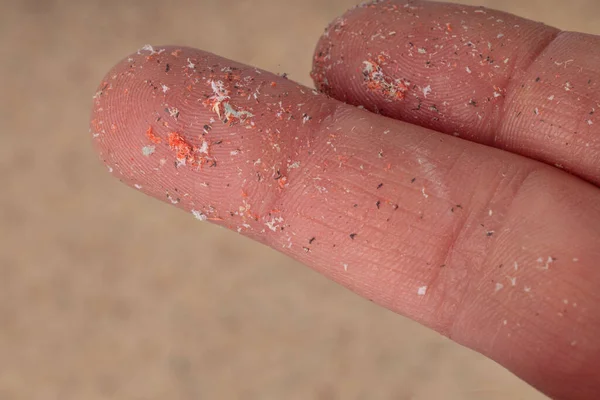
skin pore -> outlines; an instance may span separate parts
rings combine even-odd
[[[600,125],[597,121],[600,43],[596,36],[565,32],[494,10],[433,2],[383,0],[358,6],[333,22],[317,45],[312,73],[318,92],[280,76],[194,49],[176,46],[145,46],[119,63],[106,75],[94,97],[91,128],[94,144],[111,173],[128,185],[190,213],[195,218],[225,226],[291,256],[364,297],[427,326],[491,358],[554,399],[592,399],[600,390],[600,221]]]

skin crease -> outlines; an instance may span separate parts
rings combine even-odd
[[[600,274],[597,262],[600,256],[600,191],[598,187],[598,136],[595,125],[579,123],[595,92],[580,92],[581,76],[595,81],[598,46],[582,54],[581,34],[559,34],[556,30],[491,10],[483,10],[485,18],[522,26],[522,36],[507,28],[504,35],[517,35],[499,49],[495,59],[515,58],[499,71],[474,62],[469,73],[460,66],[474,57],[461,53],[449,62],[452,68],[425,70],[419,49],[413,52],[415,60],[406,58],[408,33],[417,48],[432,37],[428,27],[449,19],[453,33],[463,25],[481,42],[493,41],[499,33],[482,22],[481,9],[463,6],[385,1],[355,9],[334,23],[318,47],[314,74],[318,85],[338,101],[284,78],[192,48],[147,46],[122,61],[107,74],[94,97],[91,128],[94,143],[110,172],[124,183],[186,211],[278,249],[368,299],[419,322],[499,362],[549,396],[559,399],[593,399],[600,390]],[[387,42],[390,55],[376,60],[394,88],[405,90],[394,98],[368,83],[382,83],[378,75],[363,75],[363,65],[384,48],[383,44],[359,43],[360,31],[392,27],[397,31]],[[555,62],[552,51],[573,62],[559,70],[576,88],[568,91],[552,80]],[[568,127],[579,127],[569,150],[565,150],[558,139],[567,136]],[[559,128],[539,122],[539,109],[561,123]],[[501,92],[497,102],[482,100],[495,84]],[[537,89],[530,78],[543,71],[545,89]],[[537,107],[538,113],[511,117],[518,109]],[[339,100],[381,112],[404,122],[362,110]],[[464,106],[468,92],[477,96],[477,107]],[[328,61],[319,57],[324,44],[333,50]],[[545,100],[556,90],[557,105]],[[569,169],[572,175],[550,165],[558,163]],[[411,111],[420,100],[422,113]],[[461,138],[445,135],[460,130]]]

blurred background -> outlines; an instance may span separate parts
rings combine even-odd
[[[128,188],[111,178],[92,150],[88,122],[91,98],[105,72],[120,59],[147,43],[190,45],[278,73],[287,72],[291,78],[308,85],[313,47],[328,22],[359,1],[355,0],[72,0],[0,0],[0,330],[0,400],[189,399],[363,399],[367,400],[458,399],[545,399],[499,366],[407,320],[367,302],[278,253],[225,230],[196,221],[185,214]],[[596,0],[475,0],[462,2],[498,8],[566,29],[600,34],[600,3]]]

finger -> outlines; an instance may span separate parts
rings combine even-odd
[[[581,398],[599,389],[599,344],[594,335],[600,330],[597,290],[600,278],[594,263],[599,256],[600,196],[597,189],[578,179],[525,158],[369,113],[326,97],[286,79],[197,50],[182,48],[153,48],[149,46],[117,65],[107,76],[95,96],[91,129],[99,152],[113,174],[131,186],[207,220],[235,230],[286,253],[367,298],[418,321],[502,363],[539,388],[556,397]]]
[[[407,3],[394,0],[385,0],[353,9],[331,24],[317,47],[312,75],[319,89],[340,100],[395,118],[530,157],[567,170],[596,184],[600,184],[600,122],[595,111],[600,112],[600,39],[596,36],[570,32],[560,32],[554,28],[498,11],[460,5],[420,1]]]

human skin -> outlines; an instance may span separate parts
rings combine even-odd
[[[385,0],[355,8],[332,23],[316,48],[313,77],[322,94],[282,77],[199,50],[175,46],[147,46],[116,65],[103,80],[94,98],[91,128],[94,144],[113,175],[132,187],[211,222],[235,230],[291,256],[360,295],[424,325],[495,360],[549,396],[559,399],[593,399],[600,393],[600,145],[599,95],[600,41],[597,36],[565,32],[494,10],[447,4]]]

